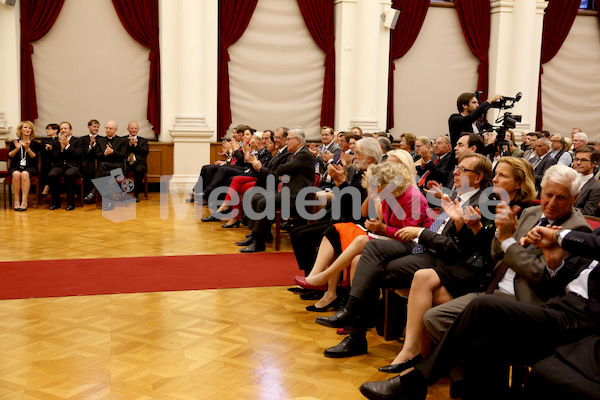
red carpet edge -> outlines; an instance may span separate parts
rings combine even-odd
[[[227,288],[258,287],[294,285],[293,278],[299,271],[292,251],[273,253],[176,256],[89,259],[0,262],[0,299],[12,299],[148,292],[193,290]]]

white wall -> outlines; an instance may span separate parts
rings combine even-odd
[[[432,138],[448,133],[448,117],[456,112],[456,99],[462,92],[474,92],[477,88],[477,72],[478,60],[471,52],[465,40],[455,8],[430,7],[420,33],[413,46],[406,55],[395,62],[394,81],[395,126],[390,132],[397,140],[402,132],[410,132],[418,136],[426,136]]]
[[[600,73],[600,24],[596,15],[586,16],[580,15],[576,17],[572,28],[563,45],[555,57],[543,66],[544,70],[542,77],[542,92],[544,129],[563,134],[570,134],[573,127],[578,127],[588,134],[591,140],[600,140]]]

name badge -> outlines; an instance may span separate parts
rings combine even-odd
[[[22,167],[26,167],[27,164],[26,159],[21,159],[20,162],[20,166]]]

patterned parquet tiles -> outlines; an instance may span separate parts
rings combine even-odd
[[[323,349],[336,344],[343,338],[334,331],[314,323],[315,314],[304,310],[312,301],[303,301],[282,287],[149,293],[13,300],[0,301],[0,400],[116,399],[322,399],[362,399],[357,387],[365,381],[389,378],[375,369],[389,363],[400,348],[399,342],[387,342],[372,332],[368,334],[369,355],[343,359],[327,359],[322,354]],[[175,218],[174,213],[164,220],[159,217],[158,195],[138,204],[136,221],[115,223],[102,218],[102,212],[90,206],[67,213],[64,209],[51,212],[45,206],[22,213],[5,210],[0,211],[3,221],[0,232],[6,240],[0,257],[1,261],[102,257],[232,253],[239,249],[231,243],[244,237],[246,229],[221,229],[217,223],[203,223],[195,219],[190,211],[186,218]],[[443,381],[429,390],[429,400],[448,399],[448,381]],[[284,236],[282,251],[290,251],[289,240]]]

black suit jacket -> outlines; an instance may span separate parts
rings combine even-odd
[[[269,175],[275,175],[276,170],[281,164],[285,163],[292,154],[286,149],[282,150],[284,151],[278,152],[272,156],[266,164],[267,165],[263,164],[261,168],[257,172],[257,181],[254,186],[266,188],[266,180]]]
[[[434,163],[434,159],[433,156],[431,161],[426,163],[424,167],[417,167],[417,172],[422,176],[426,171],[430,171],[423,186],[426,188],[426,184],[431,180],[435,181],[443,185],[444,185],[448,182],[449,178],[453,174],[453,170],[456,164],[456,159],[452,150],[451,152],[447,153],[439,160],[437,164]]]
[[[73,136],[71,136],[69,140],[69,144],[65,150],[61,150],[60,142],[56,140],[53,145],[53,149],[51,157],[52,159],[52,165],[55,166],[67,165],[81,169],[81,161],[83,153],[83,148],[82,143],[80,139]]]
[[[276,171],[276,176],[281,177],[285,175],[289,175],[290,179],[288,183],[284,183],[284,187],[288,187],[290,190],[290,197],[293,201],[300,190],[305,187],[313,186],[315,177],[314,172],[315,158],[305,146],[304,146],[290,157],[286,163],[279,166]]]
[[[486,100],[476,109],[467,116],[457,113],[451,115],[448,120],[450,139],[451,137],[452,148],[454,148],[462,132],[473,132],[472,124],[475,122],[478,129],[481,133],[481,124],[477,120],[490,108],[490,104]]]
[[[130,154],[135,154],[136,163],[141,164],[147,170],[147,156],[149,153],[149,141],[143,137],[137,136],[138,142],[136,146],[132,146],[129,142],[129,138],[125,138],[126,142],[126,159],[128,160]],[[129,161],[125,163],[129,166]]]
[[[95,176],[96,149],[98,145],[97,142],[94,146],[90,146],[91,139],[89,134],[78,138],[82,143],[82,149],[83,153],[82,160],[82,167],[86,174],[91,176]],[[101,137],[97,134],[95,137],[96,141]]]
[[[127,152],[127,145],[128,143],[126,138],[114,135],[111,142],[106,136],[97,136],[97,143],[95,147],[96,157],[99,162],[105,162],[124,165]],[[113,148],[113,153],[105,157],[104,153],[106,149],[109,145]]]
[[[547,169],[553,165],[557,164],[557,160],[551,155],[549,151],[542,159],[540,163],[534,168],[535,180],[536,188],[538,192],[538,199],[541,192],[541,182],[544,174]]]
[[[476,250],[471,244],[463,242],[461,235],[458,234],[453,220],[449,219],[448,223],[444,227],[440,235],[428,229],[423,230],[419,238],[419,244],[423,245],[445,264],[453,264],[461,262]],[[482,189],[480,189],[467,201],[469,206],[478,207]]]
[[[593,177],[592,177],[581,188],[575,204],[574,206],[580,209],[584,215],[597,216],[600,209],[599,202],[600,204],[600,182]]]

